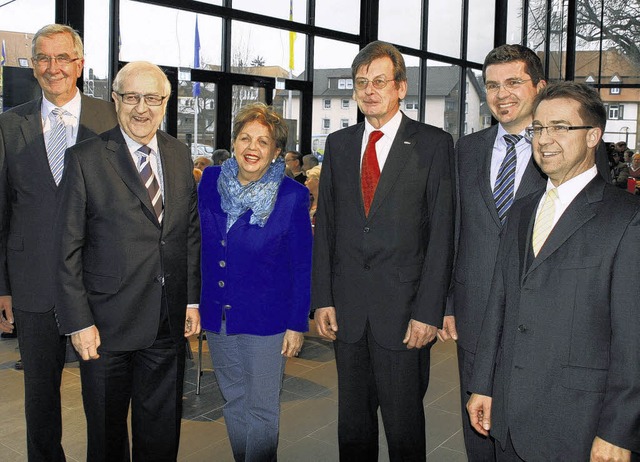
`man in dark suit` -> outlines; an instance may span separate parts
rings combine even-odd
[[[426,460],[424,407],[422,401],[428,385],[430,347],[442,320],[451,270],[453,237],[452,137],[440,129],[411,120],[399,112],[399,103],[407,91],[406,70],[402,56],[396,48],[383,42],[373,42],[362,49],[353,61],[354,97],[366,121],[328,136],[321,178],[314,246],[312,300],[319,335],[334,341],[339,389],[339,418],[338,429],[341,460],[378,460],[378,406],[381,411],[391,460]]]
[[[60,248],[57,312],[61,331],[70,335],[74,346],[82,358],[80,363],[83,397],[88,430],[88,461],[128,461],[130,457],[127,418],[130,401],[134,460],[174,461],[178,450],[186,337],[198,333],[200,328],[197,306],[200,288],[199,267],[200,240],[196,188],[192,174],[193,166],[187,146],[159,130],[171,88],[167,78],[160,68],[147,62],[132,62],[123,67],[114,80],[112,96],[116,104],[119,126],[93,139],[77,145],[67,151],[67,167],[61,190],[61,203],[55,231],[56,243]]]
[[[51,238],[56,206],[59,196],[58,185],[63,169],[64,147],[94,136],[115,126],[117,122],[112,103],[84,96],[75,85],[82,72],[84,62],[82,40],[71,27],[53,24],[43,27],[33,37],[32,47],[34,74],[42,90],[42,97],[17,107],[0,115],[0,299],[0,329],[10,332],[15,317],[25,382],[25,406],[28,457],[30,461],[60,461],[66,459],[61,444],[62,428],[60,394],[60,386],[65,357],[66,337],[59,334],[54,313],[56,251]]]
[[[533,105],[532,141],[535,161],[549,178],[546,189],[517,201],[512,208],[500,246],[487,309],[479,340],[470,389],[473,393],[467,405],[471,423],[478,432],[495,437],[497,459],[507,461],[630,460],[630,451],[640,451],[640,317],[638,313],[640,284],[628,284],[626,276],[640,259],[640,200],[603,181],[595,166],[595,152],[606,125],[606,113],[598,93],[587,85],[563,82],[548,86],[540,92]]]
[[[298,182],[304,184],[306,180],[306,175],[302,168],[303,164],[303,158],[302,154],[296,151],[288,151],[285,155],[285,173],[292,178]]]
[[[467,389],[471,376],[479,333],[487,301],[499,243],[499,237],[511,203],[516,199],[543,188],[545,183],[545,176],[534,163],[531,156],[531,143],[525,135],[525,129],[532,121],[531,109],[534,98],[545,85],[542,63],[533,51],[521,45],[503,45],[491,51],[486,58],[482,70],[487,92],[487,104],[499,124],[461,138],[456,144],[455,161],[457,182],[456,235],[456,256],[454,272],[443,328],[438,334],[442,342],[452,337],[457,341],[463,430],[467,454],[469,461],[491,461],[495,457],[493,440],[478,434],[471,427],[466,416]],[[499,196],[500,187],[506,180],[508,189],[504,192],[511,197]],[[509,171],[511,165],[512,178],[505,178]],[[508,157],[510,142],[514,148]],[[498,201],[493,197],[496,190]]]

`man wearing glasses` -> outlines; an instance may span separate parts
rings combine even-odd
[[[514,203],[500,244],[489,300],[478,343],[474,368],[469,390],[473,393],[467,405],[470,421],[477,432],[495,437],[497,459],[501,461],[600,460],[630,461],[631,451],[640,452],[640,347],[639,284],[628,284],[624,278],[640,259],[640,200],[606,183],[597,172],[594,158],[606,124],[606,112],[597,91],[583,84],[563,82],[546,86],[533,102],[533,124],[527,131],[532,140],[534,161],[548,177],[546,189]]]
[[[372,42],[360,51],[353,62],[354,98],[365,117],[364,122],[329,135],[326,143],[316,218],[313,266],[312,305],[319,334],[334,342],[338,380],[339,405],[338,435],[341,460],[378,460],[378,407],[381,412],[391,461],[422,461],[426,460],[424,397],[429,381],[430,349],[443,316],[452,263],[453,237],[452,137],[440,129],[411,120],[398,110],[407,90],[406,70],[403,57],[395,47],[383,42]]]
[[[147,62],[131,62],[124,66],[114,79],[112,96],[115,101],[119,126],[93,139],[77,145],[67,151],[67,172],[61,188],[61,204],[54,235],[59,254],[58,318],[62,332],[69,334],[79,355],[84,405],[88,432],[87,460],[92,461],[136,460],[176,461],[180,431],[185,349],[184,338],[200,332],[198,304],[200,291],[200,239],[196,189],[190,152],[185,144],[158,130],[164,116],[171,87],[166,76],[159,67]],[[130,406],[133,441],[131,450],[127,428],[127,417]]]
[[[457,185],[456,261],[443,329],[437,334],[442,341],[452,338],[457,341],[463,428],[466,450],[470,461],[494,461],[494,445],[492,440],[475,432],[466,418],[465,406],[469,396],[467,391],[476,352],[476,347],[486,305],[501,232],[513,201],[542,188],[545,182],[544,176],[532,161],[530,141],[524,130],[531,123],[533,99],[545,85],[542,63],[533,51],[521,45],[503,45],[491,51],[485,59],[483,70],[488,106],[499,123],[487,129],[461,138],[456,145],[455,158]]]
[[[45,26],[34,35],[32,43],[33,72],[42,90],[42,97],[0,114],[0,243],[0,330],[11,331],[15,317],[24,374],[28,461],[64,461],[65,457],[61,444],[62,429],[60,395],[61,376],[65,359],[66,337],[59,334],[54,312],[54,301],[56,282],[56,251],[51,236],[59,193],[58,186],[63,173],[65,148],[114,127],[116,120],[113,104],[83,95],[76,86],[84,65],[82,41],[78,34],[68,26],[54,24]]]

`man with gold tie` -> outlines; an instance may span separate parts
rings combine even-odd
[[[630,460],[632,451],[640,451],[640,355],[640,318],[638,311],[640,284],[627,284],[626,274],[640,259],[640,200],[608,184],[596,173],[595,154],[606,124],[606,113],[598,92],[583,84],[560,82],[543,88],[534,101],[532,126],[526,129],[532,140],[534,160],[548,177],[546,190],[526,197],[514,203],[501,241],[488,305],[479,340],[470,388],[473,393],[466,407],[474,430],[496,439],[497,461],[606,460]]]

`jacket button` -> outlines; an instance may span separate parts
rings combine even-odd
[[[221,240],[220,243],[221,246],[224,247],[226,246],[226,242],[225,240]]]
[[[368,265],[364,265],[364,270],[370,270],[370,266]]]
[[[527,332],[525,331],[527,330],[526,326],[521,324],[521,325],[518,326],[517,330],[521,333]]]
[[[366,227],[363,229],[364,233],[368,233],[370,232],[370,228],[368,227]]]
[[[227,310],[231,309],[231,305],[227,305],[229,304],[225,305],[224,304],[223,309]]]
[[[220,260],[222,261],[219,261],[219,266],[222,268],[226,267],[226,262],[224,260]]]
[[[160,243],[162,246],[166,245],[166,242],[163,240],[161,240]]]
[[[221,280],[221,281],[218,282],[218,286],[221,288],[224,288],[225,286],[225,282]]]

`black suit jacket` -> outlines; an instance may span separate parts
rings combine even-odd
[[[483,320],[497,254],[502,226],[497,214],[490,177],[491,163],[493,148],[498,132],[498,124],[489,128],[461,138],[456,144],[455,161],[457,184],[456,193],[456,256],[450,301],[446,314],[455,316],[458,335],[458,345],[466,351],[475,352],[480,329]],[[531,157],[516,192],[515,199],[521,198],[543,188],[546,183],[546,177],[539,169]]]
[[[477,349],[471,391],[493,397],[491,435],[504,444],[509,431],[517,453],[525,460],[544,461],[588,460],[592,441],[596,435],[613,444],[636,451],[640,450],[640,319],[639,311],[640,287],[636,280],[629,284],[628,273],[636,271],[640,256],[640,200],[596,177],[578,195],[560,218],[537,257],[531,254],[531,236],[537,208],[542,192],[531,195],[515,203],[511,211],[500,247],[490,298]]]
[[[155,340],[159,324],[163,283],[167,301],[171,334],[177,342],[183,337],[186,304],[199,302],[200,284],[199,252],[200,242],[196,187],[192,173],[193,167],[187,146],[159,130],[157,135],[164,179],[164,218],[162,224],[158,223],[147,192],[131,157],[120,128],[116,127],[100,136],[68,149],[66,155],[67,168],[61,186],[61,204],[55,232],[56,244],[59,249],[58,320],[62,333],[70,333],[95,324],[100,332],[102,348],[107,350],[130,351],[149,347]]]
[[[410,318],[435,326],[441,325],[450,277],[453,240],[453,190],[452,171],[453,145],[451,136],[440,129],[411,120],[404,115],[381,174],[369,215],[365,217],[360,184],[360,155],[365,123],[349,127],[332,134],[327,139],[321,178],[314,241],[312,297],[312,308],[331,306],[336,308],[339,329],[337,335],[340,340],[352,343],[361,338],[368,320],[377,343],[389,349],[407,349],[402,343]]]
[[[55,295],[55,259],[56,253],[52,237],[56,206],[59,190],[52,176],[47,157],[41,119],[42,97],[0,114],[0,295],[12,295],[13,306],[21,310],[35,312],[46,312],[53,308]],[[90,138],[115,126],[117,122],[113,103],[81,95],[81,111],[77,136],[77,142]]]

